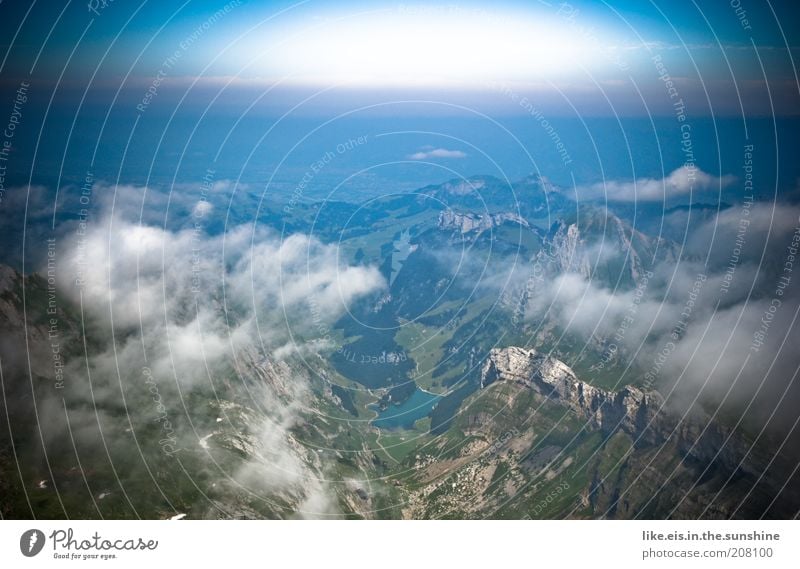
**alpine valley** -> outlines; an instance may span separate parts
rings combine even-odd
[[[745,355],[767,304],[779,275],[792,225],[776,227],[777,242],[760,238],[758,202],[737,269],[742,276],[762,254],[761,273],[750,291],[724,287],[733,242],[720,236],[736,234],[740,205],[574,202],[568,192],[535,175],[515,182],[482,175],[353,203],[306,199],[278,200],[245,191],[229,202],[189,199],[172,203],[167,222],[127,218],[98,206],[85,220],[77,211],[60,213],[54,230],[29,233],[40,254],[33,267],[3,265],[0,274],[0,320],[3,400],[0,435],[0,512],[3,518],[497,518],[788,518],[800,508],[794,428],[769,415],[795,395],[733,375],[724,364],[728,347],[713,351],[706,342],[730,332],[732,317],[744,313],[744,337],[731,340]],[[778,320],[763,341],[782,339]],[[785,306],[794,306],[796,295],[787,291]],[[737,385],[726,392],[717,376]]]

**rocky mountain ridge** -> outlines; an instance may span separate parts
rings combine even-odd
[[[669,441],[675,443],[684,455],[703,461],[719,460],[734,468],[742,468],[741,459],[752,451],[742,440],[699,411],[688,412],[681,416],[668,406],[665,400],[657,391],[646,391],[629,384],[618,391],[606,391],[580,380],[569,366],[557,359],[532,349],[510,347],[491,350],[481,370],[481,387],[485,388],[496,381],[511,381],[532,389],[570,409],[590,427],[610,433],[621,430],[641,444],[661,446]]]
[[[559,221],[551,240],[551,251],[561,271],[577,273],[589,279],[600,263],[608,264],[611,259],[617,258],[619,263],[624,266],[633,283],[639,283],[642,277],[653,264],[657,255],[667,253],[668,243],[662,239],[651,239],[634,229],[618,217],[610,213],[604,215],[596,215],[591,219],[582,223]]]
[[[446,230],[455,231],[464,234],[475,232],[481,232],[490,230],[507,222],[516,224],[528,228],[529,226],[528,222],[517,214],[511,213],[482,214],[453,212],[451,209],[440,212],[438,219],[437,226],[440,230]]]
[[[481,371],[481,387],[484,388],[496,381],[513,381],[535,390],[547,397],[558,401],[584,418],[591,426],[609,432],[619,428],[633,435],[638,435],[655,418],[663,404],[663,398],[656,392],[646,393],[636,387],[628,386],[617,392],[606,391],[579,380],[573,371],[564,362],[531,349],[511,347],[491,350]]]

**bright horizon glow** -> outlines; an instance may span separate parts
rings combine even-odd
[[[332,14],[259,30],[259,38],[242,38],[241,47],[244,51],[236,54],[240,64],[255,56],[257,60],[249,70],[263,77],[303,84],[397,85],[418,86],[509,81],[532,81],[575,76],[588,65],[600,66],[605,62],[597,53],[599,40],[596,33],[580,35],[564,20],[552,16],[509,10],[396,9],[355,13]]]

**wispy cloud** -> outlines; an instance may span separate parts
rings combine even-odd
[[[605,199],[612,201],[657,201],[689,194],[693,192],[724,188],[732,184],[737,178],[732,175],[714,176],[699,169],[682,166],[662,179],[644,178],[628,181],[607,180],[574,188],[577,198],[586,200]]]
[[[342,264],[336,248],[302,232],[283,237],[268,229],[232,225],[216,236],[197,229],[198,225],[175,229],[143,222],[133,195],[142,195],[144,188],[131,186],[108,189],[120,198],[118,203],[97,201],[91,223],[80,233],[69,231],[60,240],[55,272],[60,302],[71,301],[98,340],[84,356],[65,362],[64,377],[93,378],[91,397],[80,380],[72,382],[56,395],[40,398],[38,404],[50,418],[43,432],[49,450],[63,444],[64,432],[84,455],[95,452],[101,423],[103,440],[115,449],[136,449],[131,440],[141,432],[143,458],[168,460],[167,453],[221,452],[232,447],[238,448],[236,458],[227,459],[216,483],[216,491],[249,496],[281,496],[280,506],[266,505],[259,515],[317,517],[338,514],[336,487],[323,478],[328,465],[296,437],[292,427],[303,423],[305,410],[316,407],[310,376],[294,354],[309,357],[329,340],[317,338],[346,310],[349,303],[384,286],[384,280],[376,266]],[[210,202],[200,201],[184,213],[190,221],[212,224],[215,210]],[[195,505],[197,515],[230,515],[245,507],[230,499],[223,508],[203,503]],[[209,404],[184,407],[180,389],[206,394]],[[153,416],[164,416],[160,437],[150,437],[153,421]],[[160,204],[164,197],[154,190],[147,193]],[[214,389],[218,382],[226,383],[225,394]],[[236,385],[248,383],[240,398]],[[65,406],[69,409],[69,424],[63,422]],[[6,364],[5,337],[0,346]],[[128,421],[119,421],[122,408]]]
[[[435,148],[435,149],[416,152],[408,156],[409,159],[414,160],[424,160],[434,158],[464,158],[468,155],[461,151],[442,148]]]

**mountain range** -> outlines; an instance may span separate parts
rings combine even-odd
[[[288,203],[250,194],[234,205],[212,202],[201,216],[188,199],[182,213],[161,228],[95,213],[88,234],[76,235],[75,220],[67,216],[58,223],[52,275],[44,257],[38,269],[25,274],[5,264],[0,271],[0,325],[4,399],[0,451],[2,517],[233,518],[791,518],[800,507],[794,428],[779,417],[797,394],[783,377],[767,385],[716,366],[705,377],[693,351],[724,315],[760,313],[779,274],[779,263],[762,263],[749,292],[719,293],[731,246],[722,239],[698,246],[713,227],[725,236],[737,207],[703,205],[637,210],[626,203],[577,202],[539,176],[511,182],[480,175],[357,203],[303,200]],[[761,248],[768,262],[784,254],[754,223],[738,271],[744,276]],[[692,379],[728,377],[728,390]],[[726,345],[706,358],[727,358]],[[797,295],[789,293],[784,306],[795,306]],[[94,257],[81,261],[78,246]]]

